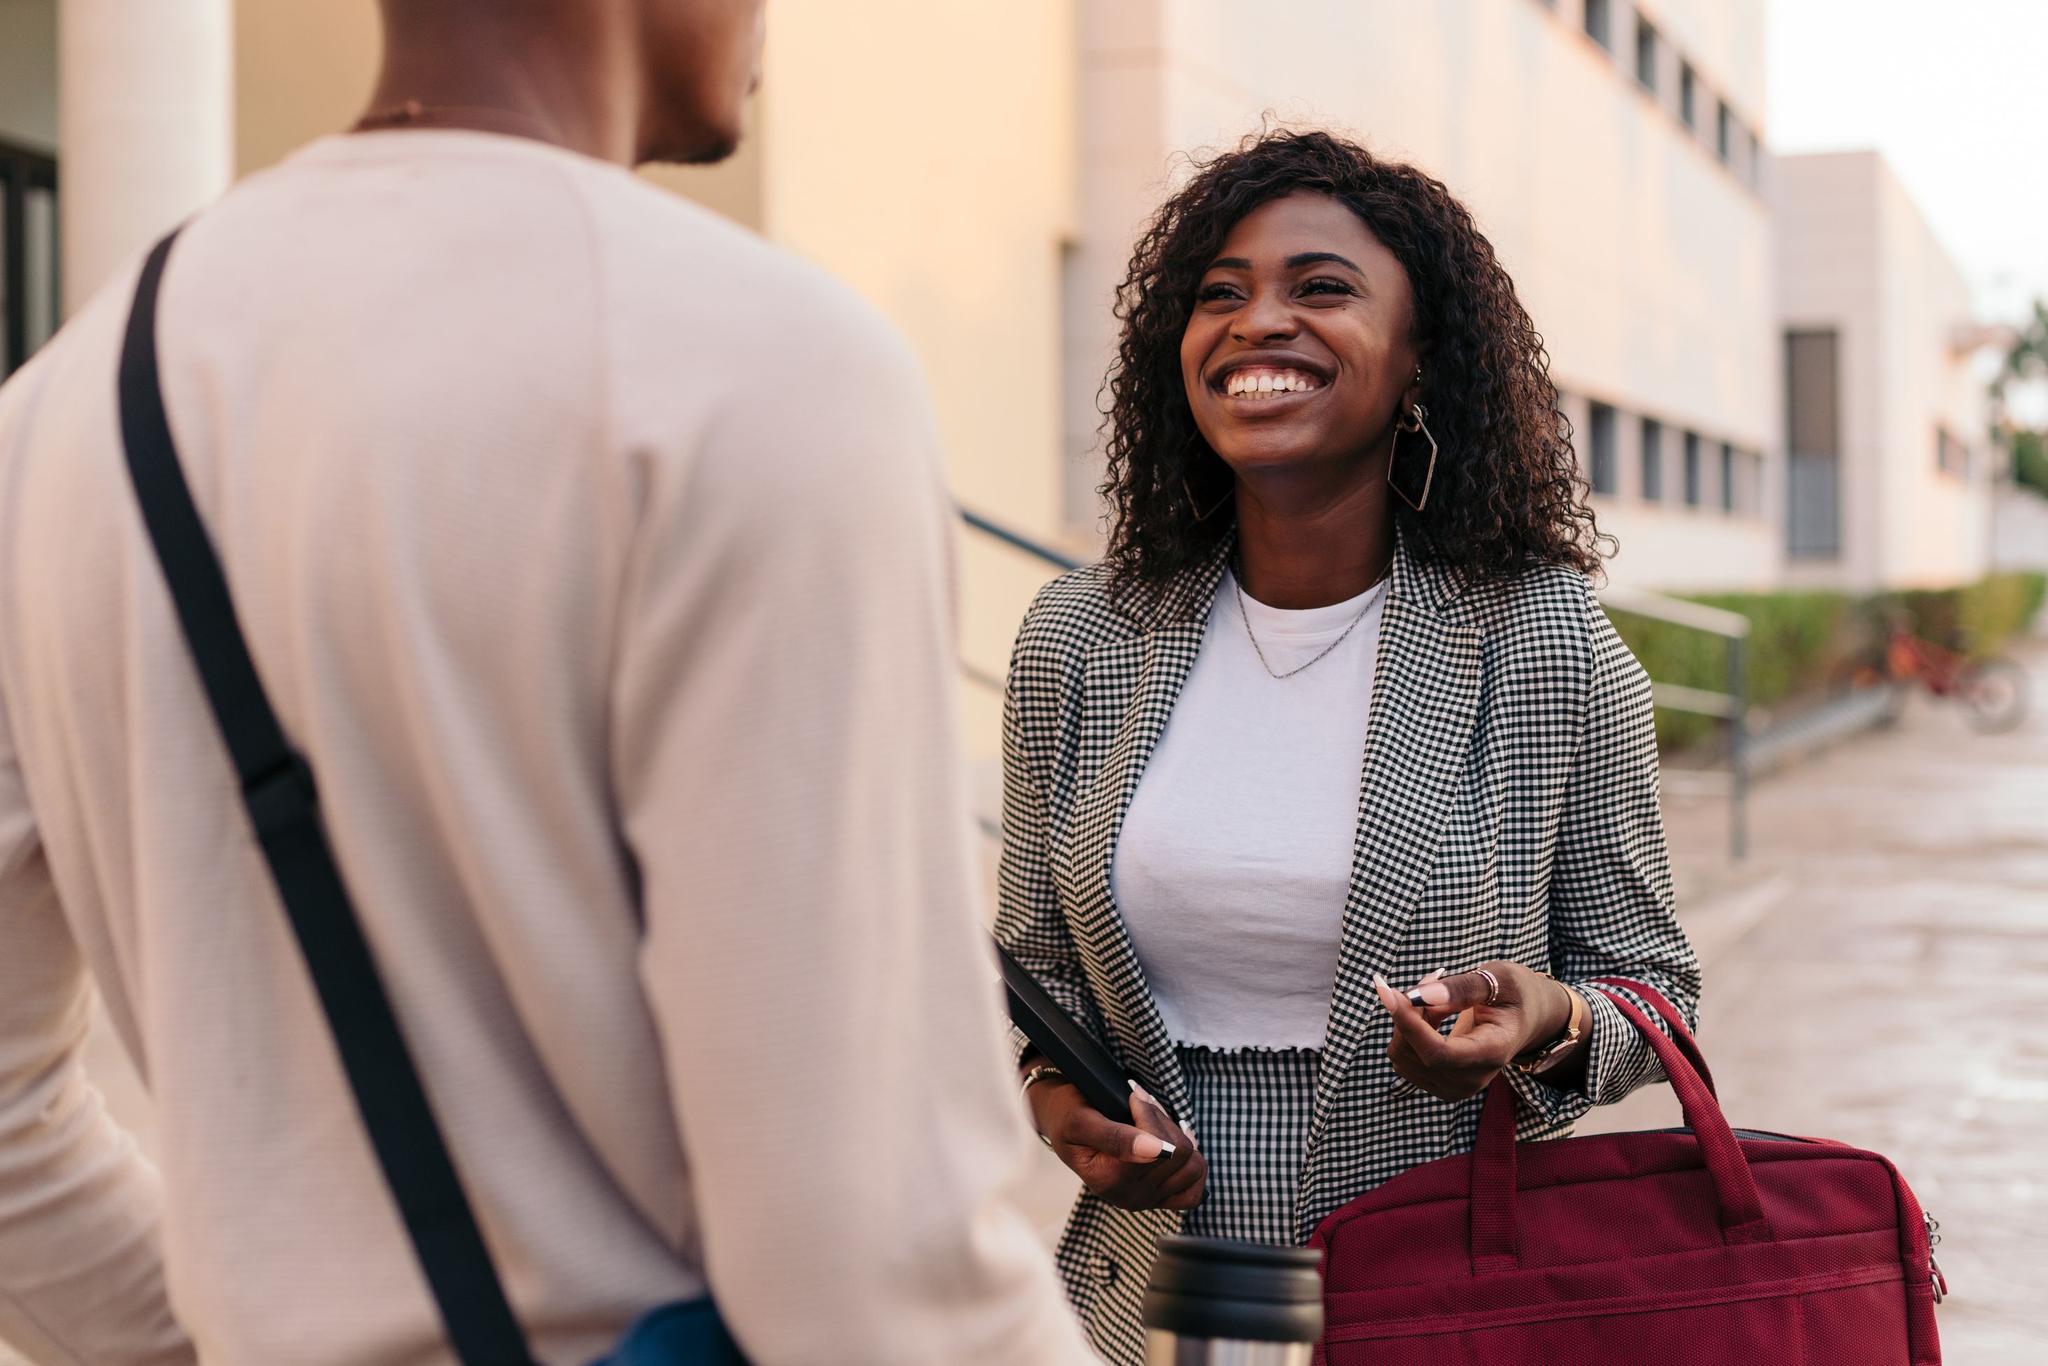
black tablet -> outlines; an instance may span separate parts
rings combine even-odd
[[[1090,1105],[1118,1123],[1133,1125],[1128,1079],[1114,1056],[1049,994],[1038,981],[999,943],[995,944],[1005,985],[1011,1019],[1043,1056],[1077,1086]]]

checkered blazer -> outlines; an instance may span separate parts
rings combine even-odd
[[[1498,958],[1517,960],[1572,982],[1615,973],[1655,985],[1691,1019],[1699,990],[1698,962],[1676,920],[1660,813],[1650,685],[1578,572],[1545,566],[1505,584],[1472,585],[1398,547],[1395,556],[1371,698],[1358,826],[1334,992],[1293,1220],[1303,1242],[1324,1214],[1413,1165],[1470,1149],[1481,1102],[1447,1103],[1400,1082],[1384,1055],[1393,1027],[1370,987],[1375,971],[1396,984]],[[1180,1066],[1111,895],[1111,861],[1124,814],[1198,652],[1227,550],[1159,589],[1115,584],[1100,564],[1050,582],[1032,603],[1015,644],[1006,693],[999,938],[1145,1085],[1200,1128]],[[1139,1360],[1138,1302],[1159,1238],[1179,1228],[1177,1212],[1119,1210],[1083,1193],[1058,1251],[1066,1286],[1098,1347],[1112,1363]],[[1662,1075],[1649,1048],[1599,992],[1589,992],[1593,1014],[1586,1093],[1565,1094],[1519,1076],[1525,1138],[1560,1136],[1580,1114]]]

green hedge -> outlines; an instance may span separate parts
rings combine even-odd
[[[1961,588],[1862,595],[1822,591],[1686,595],[1689,600],[1739,614],[1750,620],[1749,677],[1751,704],[1767,709],[1817,698],[1850,686],[1858,673],[1879,663],[1885,622],[1903,610],[1917,635],[1977,655],[1995,650],[2033,622],[2048,594],[2048,574],[2002,572]],[[1654,680],[1723,692],[1728,683],[1725,642],[1715,636],[1618,611],[1611,613],[1617,629]],[[1658,740],[1665,749],[1680,748],[1714,736],[1721,725],[1716,719],[1659,708],[1657,715]]]

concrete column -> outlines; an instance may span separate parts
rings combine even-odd
[[[73,312],[118,269],[157,236],[226,189],[233,173],[233,119],[232,0],[62,0],[58,23],[60,182],[65,313]]]

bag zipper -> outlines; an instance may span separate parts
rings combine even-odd
[[[1940,1224],[1930,1212],[1922,1211],[1928,1234],[1929,1252],[1929,1265],[1934,1303],[1941,1304],[1947,1295],[1947,1285],[1934,1250],[1941,1240],[1939,1232]]]

